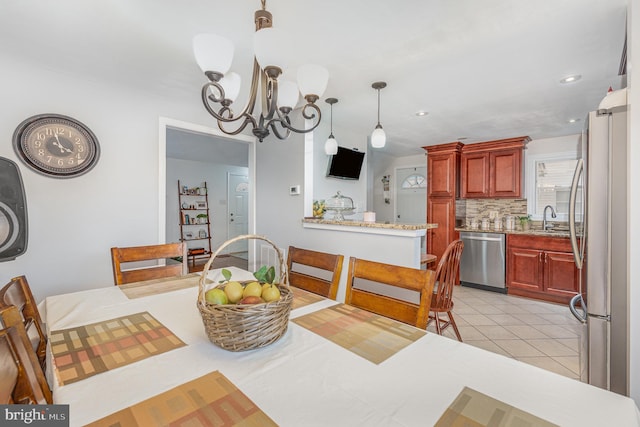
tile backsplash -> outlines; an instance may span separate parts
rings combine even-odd
[[[507,215],[522,216],[527,214],[527,199],[458,199],[456,202],[456,218],[466,226],[469,226],[471,219],[476,218],[476,219],[489,218],[492,211],[497,212],[497,216],[501,218]]]

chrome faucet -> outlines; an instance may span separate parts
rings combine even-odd
[[[547,209],[551,209],[551,215],[552,219],[557,217],[556,213],[554,209],[551,205],[547,205],[544,209],[543,216],[543,231],[553,228],[553,224],[549,223],[548,225],[547,220]]]

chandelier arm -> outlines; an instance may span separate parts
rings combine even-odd
[[[306,112],[308,108],[314,109],[318,116],[317,122],[314,127],[314,128],[318,126],[321,120],[321,111],[319,107],[314,103],[306,103],[308,104],[304,105],[301,111],[302,114],[305,119],[312,119],[316,117],[316,115],[312,110],[310,114]]]
[[[284,115],[280,110],[277,110],[278,118],[275,118],[269,121],[267,125],[273,127],[276,121],[280,123],[282,127],[294,132],[299,133],[307,133],[314,130],[320,124],[321,118],[321,112],[318,106],[313,103],[308,103],[303,107],[302,112],[302,116],[306,119],[312,119],[317,116],[314,114],[308,114],[304,111],[309,107],[314,109],[317,113],[318,119],[316,122],[311,128],[307,129],[298,129],[293,126],[288,115]]]
[[[255,119],[250,115],[244,115],[245,119],[239,127],[235,130],[231,131],[224,128],[223,123],[223,122],[219,120],[218,122],[218,126],[222,132],[228,135],[236,135],[242,132],[250,122],[254,128],[258,126],[257,125]],[[239,118],[238,116],[238,118],[233,120],[238,120]]]
[[[269,121],[267,126],[270,128],[275,136],[280,139],[283,140],[287,139],[290,135],[291,134],[291,130],[283,124],[282,120],[278,119],[271,119],[273,120]],[[284,135],[280,133],[277,127],[276,126],[277,123],[280,123],[282,127],[285,131]],[[287,120],[288,122],[288,117]]]

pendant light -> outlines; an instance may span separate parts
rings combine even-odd
[[[376,82],[372,84],[372,88],[376,89],[378,92],[378,121],[376,126],[374,130],[371,135],[371,146],[375,148],[381,148],[385,146],[386,140],[386,135],[380,123],[380,90],[386,87],[386,82]]]
[[[330,135],[325,143],[324,148],[326,155],[333,155],[337,154],[338,147],[338,143],[333,134],[332,125],[332,112],[333,104],[337,103],[339,99],[333,98],[328,98],[324,101],[331,105],[331,111],[330,115],[331,119],[331,128]]]

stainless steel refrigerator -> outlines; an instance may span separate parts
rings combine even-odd
[[[579,145],[580,158],[575,171],[571,190],[569,218],[572,244],[576,265],[580,270],[580,293],[572,299],[569,308],[582,325],[580,364],[582,381],[625,395],[629,395],[629,368],[628,263],[627,256],[628,238],[627,197],[627,106],[590,112]]]

